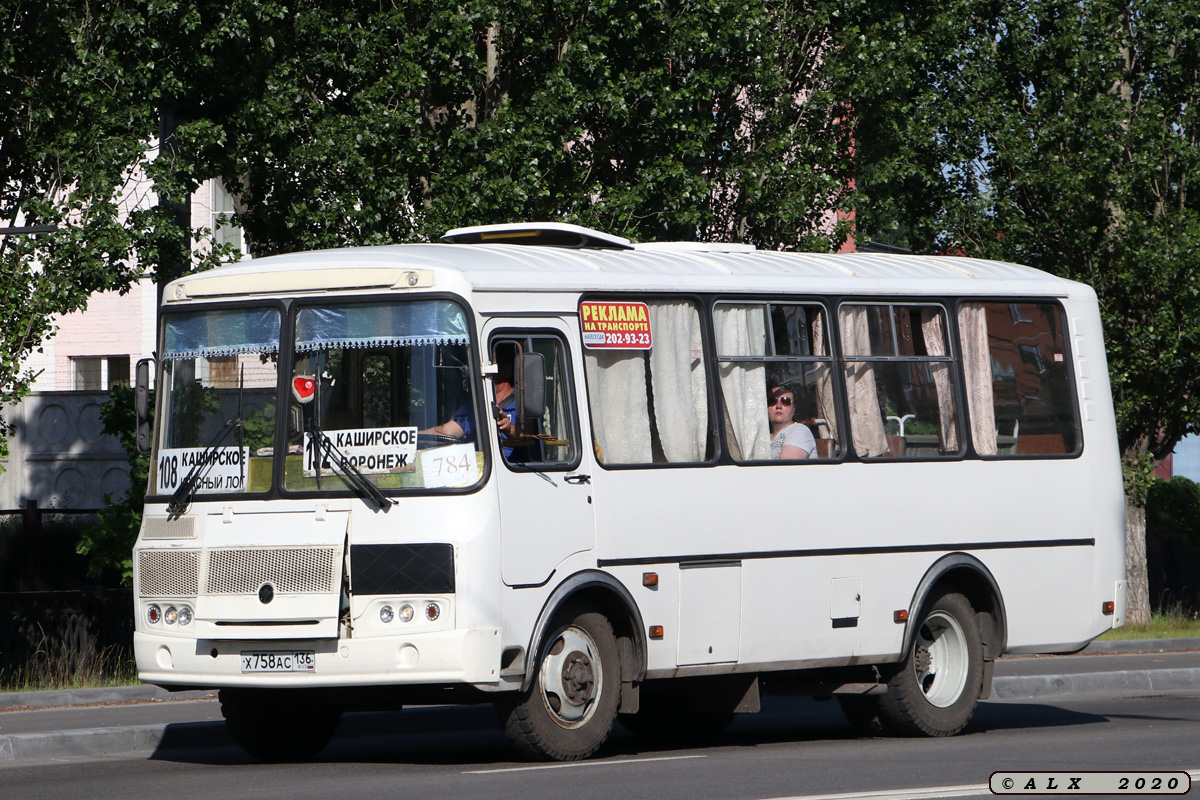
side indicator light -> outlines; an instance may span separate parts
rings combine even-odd
[[[664,628],[660,625],[655,625],[649,627],[649,638],[654,639],[662,639],[664,635]]]
[[[908,621],[909,615],[907,608],[894,611],[893,619],[895,623],[902,623]]]
[[[1102,613],[1105,615],[1113,615],[1115,612],[1115,601],[1107,601],[1102,604]]]
[[[643,573],[642,580],[643,586],[648,587],[656,587],[659,582],[659,577],[657,573],[653,572]]]

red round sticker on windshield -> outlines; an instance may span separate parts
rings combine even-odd
[[[316,378],[305,376],[294,377],[292,383],[292,391],[297,401],[303,404],[311,401],[315,395],[316,387]]]

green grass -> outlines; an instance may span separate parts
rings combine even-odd
[[[1105,640],[1156,639],[1171,638],[1200,638],[1200,615],[1194,612],[1189,614],[1178,610],[1158,611],[1153,613],[1150,624],[1145,626],[1134,626],[1128,625],[1105,633],[1098,639]]]
[[[44,639],[42,646],[24,664],[9,668],[0,669],[0,691],[9,692],[118,687],[138,684],[136,664],[130,651],[119,647],[98,648],[93,644],[87,644],[78,651],[69,651],[60,645],[47,646]]]

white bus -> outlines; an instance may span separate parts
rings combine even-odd
[[[726,244],[638,243],[572,225],[523,224],[457,229],[438,242],[273,256],[185,277],[165,286],[158,344],[153,465],[134,565],[137,663],[142,680],[172,689],[217,687],[230,732],[247,751],[265,760],[312,757],[328,742],[344,710],[449,702],[494,702],[511,739],[527,757],[566,760],[589,757],[603,743],[619,713],[635,732],[715,730],[771,692],[836,697],[855,726],[937,736],[959,733],[990,689],[993,660],[1005,653],[1071,653],[1121,623],[1125,614],[1124,503],[1115,424],[1096,297],[1090,288],[1014,264],[946,257],[782,253]],[[139,397],[146,397],[148,365],[139,368]]]

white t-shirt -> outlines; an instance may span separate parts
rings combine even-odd
[[[784,445],[798,447],[811,456],[816,451],[815,439],[810,430],[804,425],[800,423],[791,423],[777,434],[771,442],[770,450],[772,459],[780,459]]]

